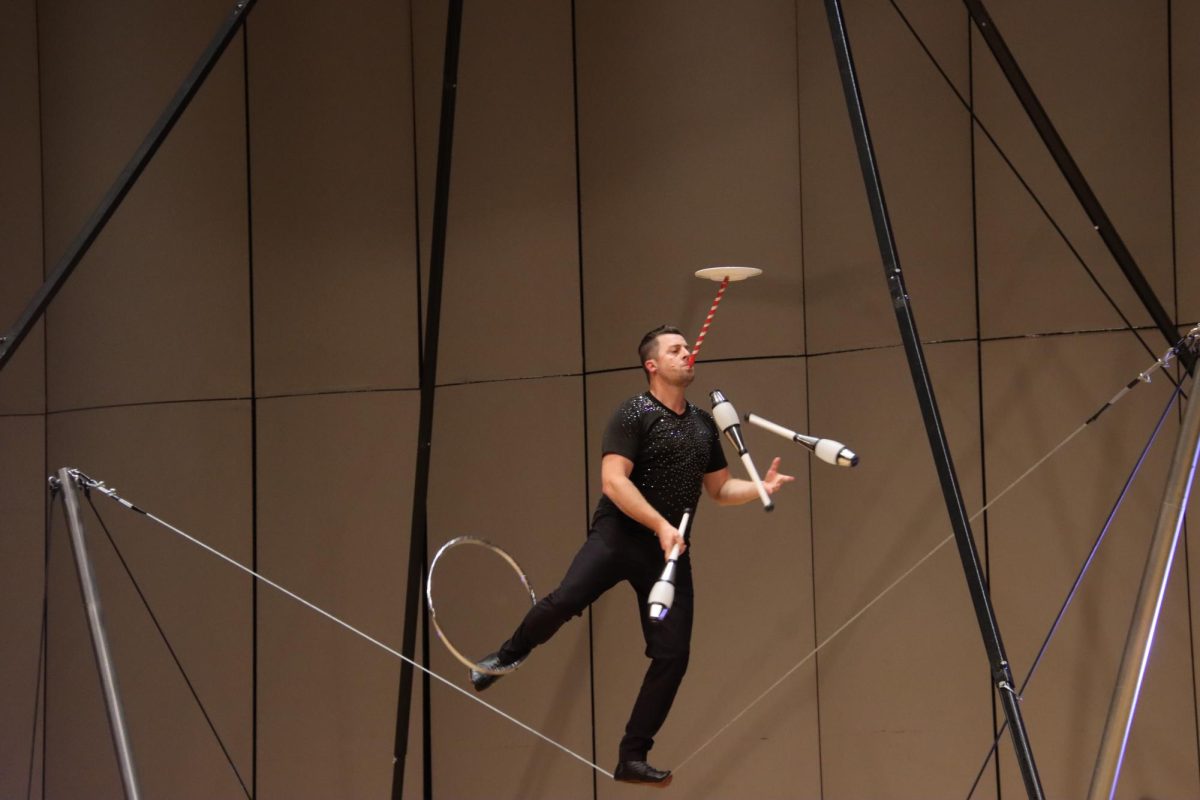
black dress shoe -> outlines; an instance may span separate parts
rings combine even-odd
[[[623,782],[648,785],[658,788],[666,788],[671,782],[673,777],[670,771],[664,771],[656,769],[644,761],[631,760],[619,762],[614,774],[614,780]]]
[[[497,675],[471,670],[469,674],[471,683],[477,692],[483,692],[504,675]],[[513,663],[507,663],[501,660],[498,652],[493,652],[478,662],[480,666],[490,669],[503,669],[515,666],[520,661]]]

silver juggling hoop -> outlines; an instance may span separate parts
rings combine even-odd
[[[516,560],[501,548],[481,538],[470,536],[460,536],[447,542],[438,550],[429,566],[426,588],[426,596],[430,619],[439,638],[452,655],[472,670],[491,675],[502,675],[512,672],[520,666],[520,661],[502,668],[494,669],[485,668],[458,650],[444,632],[438,620],[433,597],[433,580],[438,562],[447,551],[459,545],[473,545],[485,548],[497,554],[510,565],[519,578],[524,589],[529,592],[532,604],[536,604],[537,598],[526,575]]]

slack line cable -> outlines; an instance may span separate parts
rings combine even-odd
[[[402,653],[341,619],[209,545],[147,511],[136,506],[118,495],[115,490],[84,475],[77,470],[72,470],[73,475],[83,480],[86,489],[98,491],[118,503],[145,516],[154,522],[322,616],[433,678],[467,698],[487,708],[516,725],[610,778],[614,775],[590,760],[457,685],[448,679],[426,668]]]
[[[872,599],[849,618],[725,724],[712,736],[679,763],[673,771],[677,774],[682,767],[710,745],[715,740],[802,666],[810,660],[865,613],[955,538],[952,534],[942,540]],[[968,522],[973,522],[1093,423],[1107,410],[1117,403],[1137,385],[1150,382],[1151,374],[1157,369],[1168,367],[1175,353],[1185,342],[1200,338],[1200,324],[1193,328],[1153,364],[1128,383],[1093,414],[977,511],[969,517]],[[1172,382],[1178,392],[1179,384]]]
[[[1129,474],[1117,498],[1091,548],[1078,572],[1033,661],[1017,692],[1018,699],[1023,695],[1047,650],[1111,526],[1163,425],[1181,392],[1178,384],[1172,392],[1162,413]],[[1007,719],[1001,725],[978,771],[967,797],[971,800],[990,762],[1007,727]]]
[[[78,470],[72,470],[72,475],[81,481],[86,489],[98,491],[118,503],[145,516],[183,538],[401,660],[499,715],[610,778],[614,775],[588,759],[414,661],[403,654],[225,554],[119,496],[115,490],[86,476]],[[763,699],[946,545],[955,539],[953,534],[945,538],[822,641],[699,747],[676,765],[675,773],[713,742]],[[1200,325],[1197,325],[1175,346],[1105,403],[1101,408],[969,518],[974,521],[1072,440],[1140,382],[1148,382],[1153,371],[1167,366],[1176,349],[1186,340],[1200,338]]]

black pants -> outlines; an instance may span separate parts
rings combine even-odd
[[[500,657],[509,663],[525,656],[535,647],[546,642],[571,616],[578,616],[603,593],[622,580],[630,582],[637,596],[637,611],[646,644],[646,654],[651,660],[619,747],[619,760],[645,760],[654,742],[653,738],[665,720],[687,668],[693,612],[693,590],[689,556],[685,553],[678,563],[675,599],[666,620],[651,625],[645,612],[648,594],[662,572],[664,559],[657,537],[647,532],[634,534],[610,525],[592,528],[585,543],[575,557],[560,586],[536,603],[500,651]]]

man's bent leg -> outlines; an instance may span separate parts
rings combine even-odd
[[[497,653],[503,663],[510,664],[525,658],[533,648],[548,641],[567,620],[582,613],[591,603],[623,577],[619,555],[609,537],[626,535],[621,532],[606,533],[593,530],[573,560],[560,586],[537,602],[526,615],[511,637]]]

